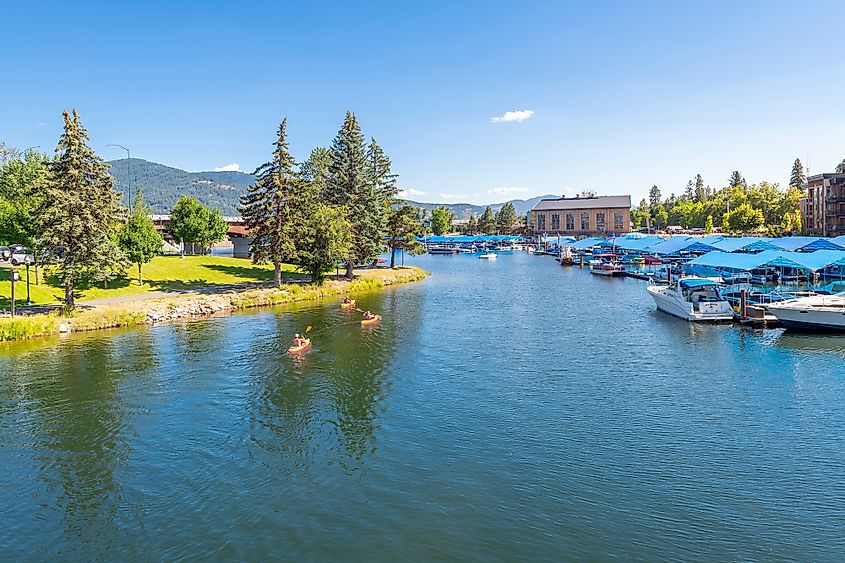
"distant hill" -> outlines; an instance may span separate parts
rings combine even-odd
[[[254,181],[253,175],[240,172],[191,172],[136,158],[132,158],[128,163],[131,167],[133,186],[141,185],[147,206],[156,214],[167,214],[182,195],[191,195],[207,206],[219,209],[222,214],[227,216],[238,215],[239,198]],[[445,206],[451,209],[457,217],[465,219],[473,215],[480,217],[487,205],[475,205],[467,203],[428,203],[407,201],[412,205],[430,210],[436,207]],[[127,158],[108,162],[111,166],[110,172],[115,181],[116,189],[125,195],[127,190]],[[517,199],[509,201],[514,205],[517,215],[525,215],[540,199],[559,196],[548,195],[525,200]],[[506,202],[489,204],[493,211],[498,211]]]
[[[455,216],[461,219],[467,219],[472,216],[480,217],[488,205],[490,206],[493,212],[496,212],[507,203],[511,203],[514,207],[518,216],[523,216],[527,214],[541,199],[559,197],[552,195],[545,195],[532,198],[526,200],[516,199],[505,202],[495,203],[486,205],[477,205],[466,203],[454,203],[450,204],[442,203],[425,203],[408,200],[408,203],[416,207],[421,207],[430,210],[436,207],[440,207],[444,206],[451,209]]]
[[[167,214],[182,195],[193,196],[207,206],[219,209],[223,215],[238,215],[239,198],[254,180],[252,175],[239,172],[190,172],[141,159],[132,158],[130,162],[133,181],[133,186],[141,185],[147,205],[157,214]],[[126,196],[128,171],[126,158],[109,162],[111,166],[110,172],[115,180],[116,189]]]

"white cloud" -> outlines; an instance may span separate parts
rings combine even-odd
[[[503,187],[497,187],[487,191],[488,195],[494,195],[498,196],[520,194],[526,193],[530,190],[526,187]]]
[[[408,197],[416,197],[428,195],[427,192],[417,190],[413,189],[407,189],[400,191],[398,195],[403,198]]]
[[[506,111],[503,115],[490,118],[490,122],[494,123],[505,122],[520,122],[528,119],[534,116],[534,110],[524,110]]]
[[[231,163],[224,166],[218,167],[213,169],[214,172],[226,172],[228,171],[237,172],[241,171],[239,163]]]

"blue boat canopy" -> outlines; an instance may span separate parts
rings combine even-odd
[[[717,286],[721,284],[712,280],[707,279],[703,278],[682,278],[679,280],[679,284],[682,288],[689,289],[700,287],[711,286]]]

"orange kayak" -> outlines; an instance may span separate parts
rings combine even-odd
[[[305,351],[310,348],[311,344],[311,340],[306,338],[304,343],[298,346],[292,346],[288,348],[288,354],[296,354],[301,353]]]
[[[368,326],[373,325],[377,323],[381,320],[381,316],[376,314],[373,318],[369,319],[362,319],[361,322],[361,326]]]
[[[356,305],[356,304],[355,300],[353,300],[347,303],[341,302],[340,307],[341,310],[345,310],[354,309]]]

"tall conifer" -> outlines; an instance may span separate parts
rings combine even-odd
[[[252,241],[250,248],[252,258],[255,263],[271,262],[274,267],[274,286],[281,287],[281,264],[286,260],[295,259],[295,247],[296,217],[293,211],[293,202],[302,183],[294,170],[295,162],[290,152],[286,138],[286,116],[279,126],[272,160],[259,166],[255,172],[256,180],[242,197],[240,211]]]
[[[804,168],[800,160],[796,158],[792,168],[789,186],[791,187],[795,187],[800,189],[806,181],[806,178]]]
[[[369,261],[376,257],[382,249],[385,224],[385,209],[377,189],[370,176],[363,134],[356,118],[352,112],[347,112],[343,125],[333,141],[331,149],[332,156],[325,196],[330,204],[347,208],[351,232],[351,243],[349,247],[349,254],[345,259],[347,266],[346,277],[352,279],[355,264]]]
[[[102,279],[125,264],[125,255],[115,242],[115,235],[123,215],[120,195],[114,189],[113,179],[108,172],[109,167],[87,144],[89,136],[77,112],[73,109],[73,113],[63,112],[64,130],[56,149],[56,156],[49,166],[50,173],[43,194],[43,199],[37,213],[40,233],[40,247],[53,250],[58,272],[65,288],[65,303],[68,308],[74,307],[74,292],[77,285],[83,278]]]

